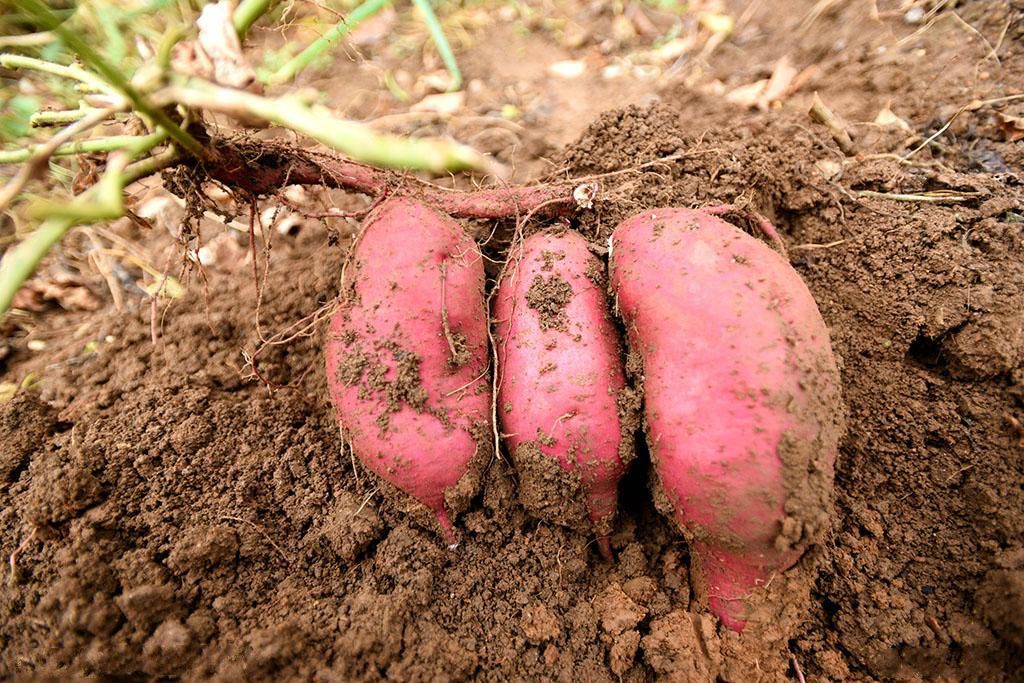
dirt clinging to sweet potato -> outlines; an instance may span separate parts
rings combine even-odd
[[[531,283],[526,296],[529,307],[537,311],[540,321],[541,330],[554,329],[564,331],[568,329],[568,322],[563,311],[573,295],[572,287],[567,281],[556,275],[547,276],[537,275]]]

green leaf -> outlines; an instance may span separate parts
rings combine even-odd
[[[12,97],[5,102],[0,98],[0,137],[0,141],[7,142],[13,142],[29,135],[31,128],[29,118],[40,108],[40,101],[37,97],[19,94]]]

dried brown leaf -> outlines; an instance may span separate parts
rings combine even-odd
[[[746,107],[754,107],[760,99],[765,91],[768,83],[768,79],[763,79],[750,84],[738,87],[732,90],[725,95],[725,99],[731,103]]]
[[[41,313],[50,303],[56,303],[64,309],[71,311],[81,310],[94,311],[100,308],[102,304],[99,298],[78,279],[67,275],[50,280],[35,278],[25,283],[15,296],[12,307]]]
[[[425,97],[419,102],[415,104],[411,107],[411,111],[422,112],[432,112],[449,115],[453,114],[464,106],[466,97],[465,91],[457,91],[457,92],[433,94]]]
[[[895,126],[905,131],[910,131],[911,127],[907,122],[892,111],[888,104],[879,111],[873,123],[883,126]]]
[[[802,72],[798,72],[791,62],[788,56],[783,56],[776,63],[770,78],[736,88],[726,95],[726,100],[742,106],[767,110],[775,103],[784,99],[812,76],[817,68],[809,67]]]
[[[199,46],[206,55],[213,67],[213,80],[221,85],[241,89],[246,89],[256,82],[255,72],[242,54],[241,45],[232,21],[233,3],[228,0],[206,5],[197,20]]]
[[[997,122],[1007,141],[1012,142],[1024,139],[1024,117],[1007,115],[1001,112],[995,112]]]
[[[797,69],[792,65],[788,56],[784,56],[778,60],[773,70],[772,75],[758,104],[759,108],[766,109],[774,102],[783,99],[788,92],[791,84],[798,73]]]

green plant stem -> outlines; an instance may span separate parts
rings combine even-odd
[[[181,160],[181,153],[179,149],[171,145],[168,148],[159,153],[134,162],[126,168],[123,174],[126,186],[140,179],[151,175]]]
[[[107,162],[107,171],[93,188],[97,188],[100,194],[92,200],[79,202],[77,198],[70,203],[41,199],[29,204],[27,213],[31,218],[42,220],[65,216],[78,219],[78,222],[116,218],[123,214],[123,202],[121,192],[130,179],[123,174],[127,166],[134,158],[144,155],[167,140],[169,133],[162,129],[146,136],[122,136],[121,149],[113,151]]]
[[[438,173],[465,170],[493,170],[494,164],[473,149],[455,142],[441,139],[407,138],[377,133],[364,124],[336,118],[330,111],[322,107],[308,105],[296,96],[287,95],[272,99],[237,90],[221,87],[193,78],[186,85],[168,88],[163,94],[167,100],[195,108],[221,112],[240,118],[258,118],[301,133],[345,154],[354,160],[371,165],[412,170],[422,170]]]
[[[462,88],[463,78],[450,45],[439,21],[431,5],[430,0],[412,0],[414,5],[421,11],[425,23],[437,48],[442,60],[452,79],[449,91],[456,91]]]
[[[186,32],[184,27],[175,25],[168,28],[162,36],[155,53],[155,61],[158,67],[164,70],[169,70],[171,65],[171,59],[174,46],[185,37]]]
[[[52,152],[50,156],[64,156],[87,153],[113,152],[119,150],[134,148],[141,141],[152,141],[156,144],[167,137],[163,132],[157,132],[146,136],[124,135],[97,138],[72,142],[62,145]],[[24,148],[6,151],[0,151],[0,164],[20,163],[26,161],[43,148],[43,143]]]
[[[203,147],[190,135],[171,120],[167,113],[154,107],[131,85],[123,74],[106,60],[77,34],[65,27],[49,8],[38,0],[15,0],[21,5],[31,12],[37,15],[38,19],[44,26],[58,35],[64,43],[74,51],[85,63],[96,71],[111,85],[128,99],[136,110],[146,115],[157,125],[165,129],[176,143],[197,157],[205,159],[207,154]]]
[[[85,215],[71,215],[70,211],[62,215],[51,216],[6,254],[0,264],[0,315],[6,313],[20,287],[35,271],[43,257],[50,251],[76,223],[102,219],[107,216],[114,217],[124,210],[120,198],[120,191],[123,187],[123,173],[128,158],[123,156],[119,163],[111,163],[98,183],[72,201],[66,208],[84,211]],[[109,205],[109,195],[112,184],[118,189],[114,207]]]
[[[360,23],[374,14],[391,1],[389,0],[366,0],[345,18],[281,67],[267,79],[270,84],[281,84],[289,82],[302,70]]]
[[[38,32],[29,34],[0,37],[0,48],[17,47],[33,47],[47,44],[55,40],[55,36],[49,32]]]
[[[39,263],[54,245],[60,241],[73,224],[73,220],[65,217],[47,220],[7,253],[0,264],[0,316],[4,315],[10,307],[15,295],[25,281],[33,274]]]
[[[86,107],[83,107],[78,109],[53,111],[49,110],[40,111],[36,112],[30,116],[30,125],[33,127],[40,127],[53,126],[65,124],[80,120],[89,114],[94,109]]]
[[[277,0],[241,0],[234,12],[232,18],[234,27],[240,40],[244,39],[250,28],[258,19],[272,8],[276,4]]]
[[[66,66],[35,58],[17,54],[6,53],[0,55],[0,66],[10,69],[24,69],[37,71],[64,78],[78,81],[86,84],[102,92],[111,94],[115,92],[106,82],[90,72],[75,66]]]
[[[45,255],[76,225],[97,220],[107,220],[119,217],[124,213],[122,194],[125,186],[139,179],[150,175],[178,161],[181,155],[176,148],[171,147],[163,152],[143,159],[126,166],[130,153],[118,153],[118,159],[112,160],[100,182],[74,199],[69,206],[79,209],[78,213],[69,212],[48,217],[35,230],[4,255],[0,265],[0,317],[8,311],[16,293],[22,285],[34,272]]]
[[[45,166],[52,152],[62,145],[71,141],[78,135],[92,129],[121,109],[121,105],[94,110],[81,119],[58,131],[39,147],[38,151],[24,163],[20,167],[17,174],[0,189],[0,210],[6,207],[22,189],[26,183],[38,174]]]

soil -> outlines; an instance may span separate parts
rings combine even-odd
[[[588,516],[586,491],[578,471],[563,469],[559,462],[542,451],[540,445],[553,445],[554,439],[541,433],[536,441],[528,441],[520,445],[510,454],[518,482],[517,499],[529,514],[539,520],[554,522],[575,528],[585,534],[593,528]]]
[[[259,342],[333,302],[348,244],[344,223],[275,236],[263,285],[245,267],[213,269],[175,305],[153,317],[147,299],[118,313],[108,301],[99,311],[44,311],[29,325],[15,321],[0,364],[5,382],[36,372],[43,382],[0,406],[0,555],[7,560],[0,595],[0,673],[7,677],[39,675],[248,680],[785,680],[1024,681],[1024,142],[1009,140],[992,109],[1020,116],[1022,102],[967,106],[1020,92],[1024,79],[1024,7],[1014,2],[948,3],[934,23],[907,24],[905,7],[879,0],[875,20],[864,3],[765,2],[727,6],[738,21],[735,34],[686,77],[610,85],[591,73],[568,88],[547,85],[547,99],[580,98],[565,113],[537,107],[523,141],[487,138],[521,173],[579,177],[605,173],[595,208],[571,221],[600,250],[617,221],[644,208],[732,203],[765,214],[783,235],[791,262],[818,301],[839,363],[848,418],[837,464],[834,528],[798,567],[814,584],[792,591],[786,575],[768,589],[779,601],[776,618],[737,634],[722,628],[695,596],[686,542],[650,499],[644,449],[622,482],[610,562],[601,561],[586,532],[536,522],[518,501],[517,480],[505,457],[491,460],[479,494],[456,522],[463,542],[452,551],[344,451],[327,395],[322,324],[280,345]],[[459,55],[468,76],[487,80],[472,107],[505,88],[528,93],[552,55],[596,55],[610,15],[579,8],[575,19],[595,37],[570,49],[540,30],[525,35],[498,21]],[[769,76],[786,54],[798,69],[814,66],[799,91],[759,111],[729,103],[721,92]],[[858,154],[847,158],[827,130],[806,117],[813,91],[848,123]],[[516,226],[499,224],[488,255],[497,256]],[[910,126],[869,124],[884,107]],[[528,57],[514,61],[495,49],[503,39]],[[271,389],[246,365],[258,348],[258,372]],[[905,162],[901,158],[953,121]],[[358,208],[361,200],[339,199],[338,206]]]
[[[554,274],[546,278],[538,274],[533,280],[526,295],[527,302],[530,308],[536,310],[539,317],[541,330],[547,330],[552,329],[566,331],[568,327],[564,309],[569,302],[573,294],[572,286],[560,277]]]

